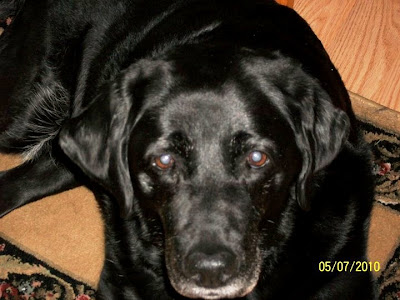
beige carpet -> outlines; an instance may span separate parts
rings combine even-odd
[[[26,252],[31,253],[43,261],[75,278],[95,287],[100,275],[104,254],[104,247],[103,224],[96,202],[91,192],[83,186],[73,190],[45,198],[20,208],[0,219],[0,236],[10,241]],[[19,164],[18,157],[0,155],[0,169],[4,170]],[[0,264],[0,280],[5,271]]]
[[[6,216],[0,220],[0,236],[9,241],[21,249],[32,254],[44,262],[66,274],[95,288],[98,281],[104,257],[104,241],[102,220],[94,197],[86,188],[82,187],[58,195],[46,198],[16,210]],[[368,253],[370,262],[379,261],[383,270],[392,257],[400,242],[400,212],[382,204],[399,202],[400,182],[399,177],[394,177],[391,183],[392,192],[376,195],[382,198],[375,203],[371,221],[369,247]],[[360,119],[365,120],[385,129],[400,134],[400,114],[370,102],[356,95],[352,95],[353,106]],[[0,154],[0,170],[6,170],[19,164],[19,158]],[[9,271],[6,263],[0,261],[0,280],[6,277]],[[379,141],[379,136],[372,134],[367,139]],[[394,265],[396,276],[400,276],[398,267]]]

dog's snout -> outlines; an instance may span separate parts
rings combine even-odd
[[[210,288],[216,288],[223,285],[238,273],[238,264],[237,257],[229,250],[222,248],[216,248],[213,250],[207,249],[207,251],[197,248],[190,252],[187,256],[184,263],[185,264],[184,269],[187,277],[194,281],[199,286]]]

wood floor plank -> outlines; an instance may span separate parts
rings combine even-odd
[[[400,0],[296,0],[293,7],[306,19],[323,43],[332,59],[342,76],[347,88],[353,92],[387,107],[400,111]]]

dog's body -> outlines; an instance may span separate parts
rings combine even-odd
[[[98,198],[106,226],[106,259],[99,286],[99,299],[181,299],[188,298],[301,299],[374,299],[371,273],[367,272],[320,272],[320,262],[365,261],[367,230],[373,195],[373,187],[368,150],[360,136],[345,87],[319,41],[308,26],[294,11],[267,0],[104,1],[30,0],[23,2],[9,1],[0,5],[0,17],[18,3],[16,19],[1,38],[0,64],[3,76],[13,70],[15,85],[3,113],[0,147],[1,151],[23,153],[28,160],[20,167],[0,173],[0,216],[44,196],[85,184],[90,186]]]

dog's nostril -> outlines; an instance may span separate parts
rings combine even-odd
[[[211,253],[196,251],[190,252],[185,261],[185,265],[184,269],[187,277],[195,281],[197,285],[209,288],[215,288],[224,284],[237,273],[238,267],[237,261],[235,256],[232,252],[225,251],[218,251]]]

